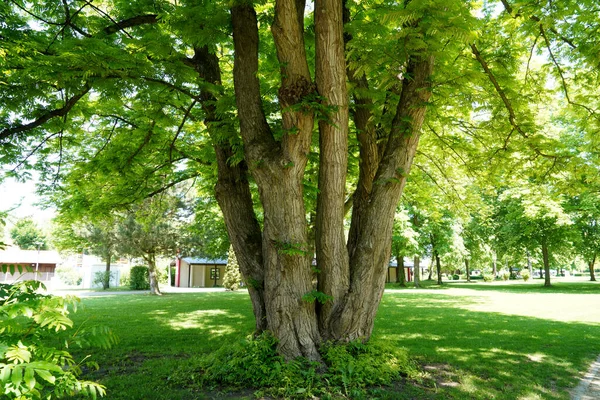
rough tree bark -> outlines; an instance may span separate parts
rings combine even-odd
[[[213,147],[216,157],[218,174],[215,189],[215,196],[223,214],[228,234],[236,255],[240,271],[247,285],[252,304],[255,317],[255,334],[259,334],[267,329],[266,311],[264,297],[264,274],[262,258],[262,232],[255,213],[248,178],[248,169],[245,160],[233,166],[229,160],[235,155],[227,137],[223,138],[219,131],[219,127],[232,122],[222,120],[217,114],[215,106],[217,99],[211,90],[203,90],[199,98],[204,115],[204,122],[213,140]],[[189,66],[195,69],[202,80],[218,87],[221,83],[221,74],[218,57],[209,50],[208,46],[194,48],[194,57],[183,61]]]
[[[430,92],[430,78],[433,68],[433,58],[424,56],[409,58],[402,83],[402,91],[382,154],[368,163],[361,159],[360,170],[364,180],[364,206],[353,209],[352,238],[345,244],[343,231],[345,176],[347,168],[348,100],[343,40],[342,4],[337,0],[315,1],[316,65],[316,85],[311,82],[303,39],[304,0],[281,0],[276,2],[272,31],[281,68],[281,84],[279,95],[284,135],[280,141],[275,140],[262,108],[258,76],[258,35],[256,13],[249,3],[238,3],[232,7],[234,50],[234,86],[246,162],[256,182],[264,212],[264,226],[262,234],[262,264],[264,272],[264,297],[267,327],[279,339],[279,352],[287,358],[302,356],[319,361],[318,347],[323,339],[345,342],[357,339],[369,340],[375,316],[383,292],[390,253],[393,216],[415,154]],[[333,299],[316,306],[306,296],[314,293],[303,193],[303,180],[314,122],[314,112],[309,105],[317,91],[322,103],[319,127],[320,149],[319,192],[316,220],[316,234],[319,293]]]
[[[466,258],[464,260],[466,271],[466,276],[467,282],[471,282],[470,273],[470,265],[469,260],[470,259]]]
[[[112,253],[108,252],[105,257],[105,273],[102,284],[104,290],[108,289],[110,286],[110,281],[111,265]]]
[[[590,281],[596,281],[594,265],[595,265],[596,258],[596,254],[595,253],[592,259],[591,259],[589,263],[590,277]]]

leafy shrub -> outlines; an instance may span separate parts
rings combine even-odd
[[[492,282],[494,280],[494,276],[491,274],[483,274],[483,280],[486,282]]]
[[[453,274],[455,275],[452,275],[452,279],[455,280],[459,280],[460,278],[461,277],[457,274]]]
[[[510,273],[507,271],[502,271],[501,276],[501,277],[504,281],[508,281],[510,277]]]
[[[94,286],[101,286],[104,290],[108,289],[110,285],[110,281],[114,279],[115,273],[110,271],[100,271],[95,273],[94,278],[92,284]]]
[[[94,346],[109,349],[116,341],[115,336],[107,328],[84,328],[74,329],[72,320],[68,316],[70,307],[75,310],[79,300],[74,297],[58,297],[37,293],[41,289],[46,289],[42,283],[35,281],[25,281],[9,285],[0,283],[0,399],[56,399],[75,396],[94,397],[105,395],[105,388],[95,382],[80,380],[81,366],[99,368],[96,363],[84,360],[77,362],[67,350],[72,348]]]
[[[520,274],[524,281],[526,282],[531,278],[530,273],[528,269],[524,269],[520,271]]]
[[[417,371],[404,350],[395,348],[357,342],[344,345],[326,345],[322,347],[321,354],[324,365],[301,358],[287,362],[276,352],[277,342],[270,334],[266,333],[256,338],[249,338],[234,344],[229,343],[217,351],[178,370],[169,380],[177,387],[193,384],[199,386],[199,390],[210,389],[229,389],[252,388],[259,389],[254,395],[279,398],[328,398],[335,396],[364,397],[369,386],[388,385],[403,376],[414,376]]]
[[[122,271],[119,278],[119,285],[122,286],[129,286],[130,284],[130,273],[127,271]]]
[[[130,278],[129,285],[132,290],[146,290],[150,289],[149,274],[148,267],[144,266],[133,266],[130,271]]]
[[[80,285],[82,281],[82,275],[72,267],[65,267],[61,266],[56,268],[56,273],[61,282],[67,285]]]

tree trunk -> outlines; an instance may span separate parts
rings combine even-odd
[[[533,277],[533,271],[531,257],[529,250],[526,250],[527,262],[527,266],[529,271],[530,277]]]
[[[596,259],[596,255],[595,253],[592,259],[589,263],[590,277],[590,281],[596,281],[595,272],[594,267]]]
[[[406,287],[406,278],[404,260],[404,256],[396,256],[397,262],[397,281],[401,287]]]
[[[368,340],[372,332],[375,315],[383,293],[390,254],[393,216],[415,154],[430,92],[430,78],[433,68],[433,57],[409,57],[402,83],[402,89],[383,154],[372,177],[362,169],[368,167],[361,158],[361,172],[371,189],[363,195],[368,201],[354,211],[350,231],[355,233],[346,245],[343,231],[345,176],[347,169],[348,97],[346,90],[341,2],[333,0],[315,1],[317,63],[315,71],[319,96],[323,104],[334,106],[327,109],[326,120],[319,123],[320,145],[319,194],[316,219],[316,235],[319,293],[314,291],[303,194],[303,177],[311,142],[314,120],[312,107],[315,91],[307,64],[303,36],[304,0],[277,0],[275,6],[275,15],[272,30],[281,69],[281,86],[279,90],[283,136],[275,140],[262,108],[258,71],[258,35],[256,14],[251,3],[238,2],[231,9],[234,46],[234,86],[245,159],[257,185],[264,214],[262,245],[265,307],[268,328],[279,341],[278,350],[287,359],[302,356],[312,360],[320,360],[318,349],[323,339],[344,342],[357,339]],[[316,306],[310,301],[323,295],[333,299]]]
[[[497,275],[497,254],[493,254],[492,263],[492,274],[495,279]]]
[[[421,273],[420,264],[420,257],[417,255],[414,256],[413,266],[414,280],[414,284],[415,288],[419,288],[420,286]]]
[[[150,293],[153,295],[162,295],[159,288],[158,276],[156,268],[156,264],[155,257],[154,253],[148,253],[146,259],[148,263],[149,280],[150,288]]]
[[[433,268],[435,261],[435,257],[432,257],[432,258],[428,267],[428,279],[426,279],[430,281],[433,280]]]
[[[248,180],[248,169],[245,160],[233,165],[229,161],[235,155],[228,138],[223,138],[220,128],[233,122],[219,117],[216,111],[216,98],[212,91],[202,90],[200,97],[202,109],[204,113],[204,122],[212,139],[217,163],[217,182],[215,186],[215,196],[223,214],[229,238],[237,258],[240,271],[247,286],[251,300],[255,317],[255,335],[259,334],[267,328],[266,313],[264,298],[264,276],[262,252],[262,232],[255,213]],[[221,74],[218,57],[209,50],[208,46],[194,48],[194,58],[186,59],[185,63],[195,69],[201,79],[216,86],[221,86]],[[236,128],[231,126],[231,131]]]
[[[311,263],[312,255],[307,253],[308,243],[306,215],[303,199],[303,176],[309,150],[313,124],[313,114],[296,106],[307,96],[314,92],[314,86],[311,82],[304,49],[302,20],[304,11],[301,2],[289,1],[277,1],[272,30],[282,71],[282,80],[279,96],[284,134],[280,142],[275,141],[262,109],[260,89],[258,78],[258,38],[257,17],[252,5],[242,3],[232,7],[232,16],[235,54],[234,59],[234,86],[246,159],[257,184],[264,213],[264,222],[262,246],[264,275],[264,297],[268,328],[278,340],[278,350],[287,359],[303,356],[311,360],[320,360],[318,349],[321,340],[318,329],[314,303],[302,299],[313,291]]]
[[[543,257],[544,271],[545,279],[544,286],[548,287],[551,286],[550,274],[550,270],[549,253],[547,242],[544,237],[542,241],[542,253]]]
[[[437,279],[437,283],[438,285],[442,285],[442,279],[441,268],[440,257],[438,251],[436,251],[438,250],[434,251],[436,265]]]
[[[467,282],[471,282],[470,273],[470,267],[468,258],[465,258],[464,260],[466,271],[466,278]]]
[[[105,275],[102,283],[103,285],[103,289],[105,290],[109,288],[110,286],[111,263],[111,254],[107,254],[105,260],[106,258],[105,267]]]
[[[332,339],[329,326],[332,318],[332,309],[340,307],[348,290],[350,278],[349,261],[344,230],[346,175],[348,160],[348,96],[346,86],[346,66],[343,37],[342,2],[338,0],[317,0],[315,6],[316,63],[316,84],[324,105],[334,107],[326,119],[319,120],[319,192],[317,197],[316,236],[316,255],[319,272],[318,277],[318,290],[334,299],[323,304],[317,304],[319,316],[319,326],[322,337],[326,340]]]

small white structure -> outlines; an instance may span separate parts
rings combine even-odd
[[[0,265],[14,265],[30,272],[21,273],[17,271],[13,274],[0,272],[0,283],[12,283],[18,280],[38,280],[44,282],[48,282],[54,277],[56,268],[61,262],[61,258],[58,252],[49,250],[22,250],[16,247],[10,247],[0,252]]]
[[[211,287],[222,286],[222,281],[225,270],[227,264],[227,260],[221,259],[209,259],[203,258],[186,257],[182,258],[177,258],[175,266],[176,270],[175,287]]]

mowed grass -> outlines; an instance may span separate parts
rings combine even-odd
[[[588,282],[572,283],[557,283],[554,288],[541,289],[539,281],[534,283],[500,284],[448,284],[441,288],[388,290],[384,296],[376,321],[372,340],[382,341],[406,348],[419,363],[423,371],[423,379],[409,384],[415,387],[398,386],[377,392],[382,398],[497,399],[569,399],[569,393],[600,353],[600,284]],[[186,364],[233,341],[240,340],[251,333],[254,324],[248,293],[205,293],[168,294],[161,297],[119,294],[83,299],[84,308],[73,315],[76,323],[96,323],[110,326],[120,338],[120,344],[108,351],[87,350],[100,365],[100,371],[90,371],[86,377],[106,385],[109,399],[174,399],[251,398],[251,391],[244,394],[208,392],[180,383],[194,381],[193,377],[184,376]]]

